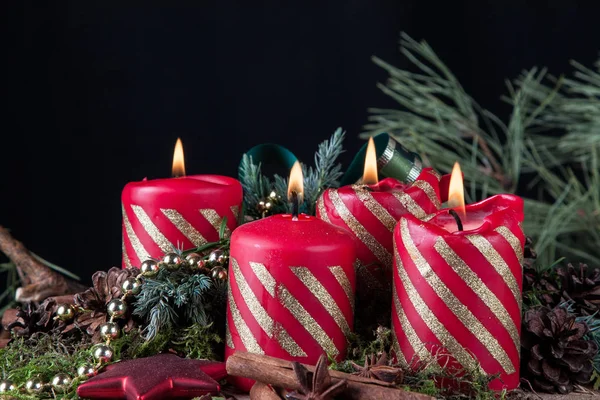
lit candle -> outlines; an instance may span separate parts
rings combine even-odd
[[[523,256],[524,236],[520,225],[523,219],[523,200],[514,195],[497,195],[480,202],[465,206],[460,168],[455,168],[451,179],[450,204],[455,208],[441,210],[424,221],[408,214],[401,218],[394,231],[395,260],[394,265],[394,293],[392,303],[392,326],[395,338],[395,355],[400,362],[413,365],[435,359],[442,366],[453,368],[477,368],[490,375],[499,374],[499,378],[491,382],[490,387],[513,389],[518,386],[521,313],[522,260]]]
[[[348,334],[352,331],[355,278],[353,263],[356,257],[353,240],[346,231],[316,218],[303,214],[297,215],[297,206],[294,213],[277,215],[245,224],[233,232],[230,249],[229,286],[226,339],[226,357],[237,351],[247,351],[310,364],[315,364],[321,354],[327,353],[339,360],[345,356]],[[290,200],[300,202],[303,192],[301,164],[296,163],[291,173],[288,193]],[[251,387],[252,382],[242,378],[233,378],[237,385],[247,390]]]
[[[327,189],[317,201],[317,217],[347,230],[353,237],[357,252],[358,275],[357,290],[357,300],[361,305],[361,309],[370,307],[372,303],[380,300],[388,305],[391,298],[391,284],[393,257],[393,229],[401,215],[409,213],[420,219],[440,209],[439,176],[432,168],[423,169],[413,184],[405,184],[393,178],[388,178],[378,181],[375,147],[371,137],[367,148],[363,176],[361,184],[348,185],[337,189]],[[366,318],[371,318],[377,314],[367,310]]]
[[[188,249],[219,239],[219,229],[223,218],[227,217],[227,230],[231,231],[236,227],[243,196],[241,184],[233,178],[215,175],[200,175],[186,176],[181,142],[178,138],[174,154],[172,174],[176,178],[149,180],[128,183],[122,192],[123,238],[123,267],[139,266],[145,260],[151,258],[160,258],[164,253],[169,252],[178,247]]]

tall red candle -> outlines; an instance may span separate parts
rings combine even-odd
[[[320,355],[326,353],[340,360],[345,356],[348,334],[353,330],[353,314],[355,275],[353,264],[356,257],[353,240],[346,231],[316,218],[302,214],[295,219],[289,214],[277,215],[242,225],[233,232],[230,249],[229,287],[226,340],[226,357],[237,351],[247,351],[310,364],[315,364]],[[252,384],[248,380],[235,378],[236,384],[248,390]]]
[[[519,364],[521,309],[522,262],[524,238],[520,225],[523,219],[523,200],[513,195],[498,195],[466,207],[466,216],[462,218],[465,230],[458,232],[457,223],[447,209],[438,212],[425,222],[409,214],[402,216],[394,232],[395,259],[394,264],[394,291],[392,305],[392,326],[395,338],[395,355],[401,363],[413,365],[435,359],[442,366],[453,368],[478,368],[489,375],[500,374],[489,386],[495,389],[515,389],[519,382]]]
[[[227,217],[227,230],[232,231],[236,228],[239,213],[241,209],[243,194],[240,182],[232,178],[215,175],[194,175],[167,179],[146,180],[128,183],[122,192],[123,238],[123,268],[135,266],[150,258],[160,258],[165,252],[169,252],[178,247],[186,249],[199,246],[219,239],[219,229],[223,218]]]

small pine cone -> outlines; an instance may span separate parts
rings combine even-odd
[[[64,327],[64,332],[67,332],[75,328],[79,328],[86,331],[88,335],[92,336],[92,340],[95,344],[101,341],[98,328],[101,324],[107,321],[107,313],[106,306],[111,300],[120,298],[123,295],[121,285],[125,279],[136,276],[138,271],[134,269],[122,269],[114,267],[107,272],[103,271],[98,271],[92,275],[93,286],[85,291],[74,295],[75,306],[85,310],[78,313],[74,321]],[[135,325],[129,317],[125,322],[124,330],[127,332]]]
[[[574,384],[586,384],[590,381],[593,370],[593,358],[598,351],[598,347],[595,342],[584,338],[589,329],[585,322],[576,322],[576,317],[565,308],[559,307],[552,309],[545,307],[537,307],[525,312],[523,320],[522,346],[523,350],[521,357],[522,367],[522,375],[531,382],[534,388],[548,392],[558,392],[564,394],[572,391]]]
[[[37,332],[49,332],[55,325],[53,318],[57,305],[57,304],[54,298],[48,298],[42,302],[39,306],[35,306],[31,303],[25,303],[21,308],[17,310],[14,316],[14,320],[5,326],[7,330],[13,332],[18,336],[23,336],[28,337]]]
[[[592,315],[600,310],[600,269],[596,268],[590,271],[586,264],[581,263],[576,267],[569,263],[566,268],[562,267],[557,269],[557,274],[560,279],[561,285],[561,300],[566,301],[572,301],[575,308],[576,312],[585,315]]]

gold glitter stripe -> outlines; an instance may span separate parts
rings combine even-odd
[[[397,270],[404,288],[409,298],[417,312],[431,331],[445,348],[450,351],[454,358],[466,368],[475,368],[479,367],[482,372],[485,372],[472,356],[456,339],[439,320],[422,298],[418,291],[414,286],[402,264],[396,248]]]
[[[164,252],[170,252],[174,247],[164,235],[160,231],[154,224],[141,206],[135,205],[131,205],[132,209],[145,230],[159,248]]]
[[[341,266],[330,266],[329,269],[343,289],[351,305],[352,309],[354,309],[355,299],[353,292],[351,283],[346,274]]]
[[[181,233],[197,247],[207,243],[207,240],[177,211],[173,209],[161,209],[160,210]]]
[[[376,201],[372,194],[362,185],[353,185],[352,188],[359,199],[368,210],[392,233],[396,224],[396,220],[380,203]]]
[[[340,353],[332,340],[318,323],[311,315],[291,293],[287,289],[283,284],[279,284],[277,292],[280,301],[283,306],[289,310],[294,317],[306,330],[321,347],[330,355],[336,356]]]
[[[240,206],[234,205],[230,207],[230,209],[236,220],[237,221],[239,217],[239,207]]]
[[[275,327],[274,335],[276,340],[279,344],[290,356],[295,357],[306,357],[307,355],[303,350],[297,343],[288,333],[281,324],[277,323]]]
[[[407,220],[403,218],[401,221],[401,236],[405,247],[411,259],[419,271],[423,279],[430,285],[433,290],[442,301],[462,323],[484,346],[488,351],[500,364],[507,373],[514,373],[515,367],[505,350],[498,341],[475,316],[468,307],[463,304],[446,285],[439,277],[419,251],[412,239],[408,230],[408,225]]]
[[[478,235],[467,235],[466,237],[479,251],[493,268],[497,271],[511,291],[520,308],[522,300],[519,286],[514,275],[512,273],[509,267],[501,256],[488,240],[482,236]]]
[[[308,268],[299,266],[300,267],[291,267],[292,271],[296,276],[309,290],[318,300],[331,316],[342,331],[347,338],[351,332],[348,322],[345,317],[339,306],[328,291],[323,285],[312,273]]]
[[[342,219],[361,242],[365,244],[370,251],[375,255],[380,262],[387,266],[392,265],[392,257],[388,250],[379,243],[358,221],[348,209],[341,199],[337,190],[335,189],[330,189],[329,194],[330,194],[330,198],[336,210]]]
[[[199,209],[200,212],[203,216],[213,227],[218,233],[222,222],[222,219],[214,209]],[[225,231],[224,232],[225,236],[227,236],[231,233],[228,227],[225,227]]]
[[[522,264],[524,255],[523,249],[520,241],[517,236],[514,235],[508,228],[504,226],[500,226],[495,229],[495,231],[505,238],[505,239],[510,245],[513,249],[518,260],[520,264]]]
[[[425,345],[421,340],[412,326],[407,317],[400,302],[397,291],[394,288],[393,300],[396,310],[396,315],[400,323],[403,332],[417,356],[419,357],[420,361],[428,362],[432,360],[433,358],[431,354],[427,349]],[[407,361],[398,343],[398,349],[404,359],[404,363],[407,364]],[[400,264],[397,268],[404,268]]]
[[[326,192],[324,192],[319,198],[317,202],[317,207],[319,211],[319,215],[320,219],[326,222],[331,223],[331,222],[327,213],[326,212],[324,202],[324,197]]]
[[[405,192],[401,192],[393,191],[392,194],[411,214],[420,219],[426,216],[426,212],[422,208],[412,197]]]
[[[229,348],[234,349],[235,349],[235,346],[233,342],[228,322],[226,322],[226,344]]]
[[[244,300],[252,315],[256,320],[260,326],[266,333],[269,338],[271,338],[273,334],[273,329],[274,321],[261,304],[256,297],[256,296],[248,284],[241,271],[238,262],[233,258],[231,258],[231,265],[235,281],[242,296],[243,302]]]
[[[252,262],[248,262],[251,268],[258,279],[272,297],[275,297],[275,291],[276,283],[273,277],[267,269],[264,264]]]
[[[412,186],[416,187],[422,190],[427,196],[437,209],[441,208],[440,200],[436,194],[434,189],[429,182],[422,180],[417,180]]]
[[[130,243],[140,262],[142,262],[151,258],[149,254],[145,249],[139,239],[135,233],[123,206],[122,207],[123,222],[125,226],[126,233]]]
[[[517,327],[510,315],[502,303],[498,298],[485,284],[479,277],[452,249],[445,241],[442,237],[439,237],[435,243],[434,248],[445,261],[465,282],[490,309],[496,317],[502,324],[509,334],[516,347],[517,351],[520,351],[520,338]]]
[[[127,268],[131,268],[132,266],[131,262],[126,251],[125,243],[125,239],[123,236],[122,241],[122,249],[123,261],[125,265]]]
[[[235,327],[242,342],[247,351],[252,353],[261,354],[265,353],[256,340],[256,339],[248,326],[244,320],[235,302],[232,294],[231,285],[228,285],[228,293],[229,305],[232,318],[234,322]]]

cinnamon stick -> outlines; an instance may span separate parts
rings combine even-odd
[[[67,294],[74,294],[86,290],[85,286],[62,275],[35,259],[22,243],[13,238],[9,231],[0,225],[0,252],[4,253],[16,266],[17,271],[21,281],[22,287],[17,289],[15,299],[20,302],[40,302],[49,297],[54,296],[59,296]]]
[[[263,355],[244,352],[238,352],[229,357],[226,364],[228,374],[247,378],[275,386],[295,390],[299,390],[301,386],[297,379],[290,362],[280,359]],[[397,388],[394,384],[337,371],[329,370],[333,383],[346,378],[348,385],[343,398],[352,399],[373,400],[377,399],[396,400],[420,400],[433,399],[433,397],[417,393],[410,392]],[[314,372],[314,366],[305,365],[310,372]]]

